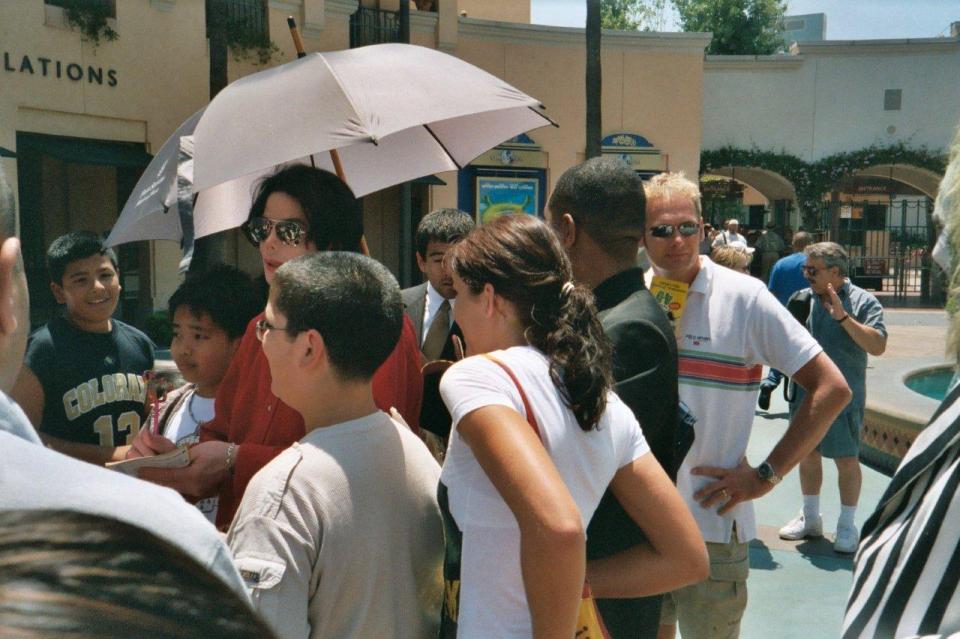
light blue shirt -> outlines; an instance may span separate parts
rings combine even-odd
[[[868,355],[847,333],[845,328],[830,316],[817,295],[813,294],[811,301],[812,309],[806,325],[825,352],[837,366],[843,375],[853,394],[852,399],[840,416],[851,412],[856,418],[856,424],[861,425],[866,395],[865,378]],[[868,327],[876,329],[886,338],[887,334],[883,319],[883,308],[874,295],[852,284],[848,279],[838,292],[844,308],[851,318]],[[798,405],[803,397],[802,389],[798,387],[794,405]]]
[[[5,394],[0,391],[0,511],[26,509],[65,510],[112,518],[147,530],[182,550],[239,594],[244,601],[249,601],[243,582],[226,545],[213,525],[195,508],[174,491],[66,456],[44,447],[20,407]]]

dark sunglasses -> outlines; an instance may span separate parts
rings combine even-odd
[[[284,220],[276,221],[263,217],[253,217],[243,224],[242,228],[248,239],[254,246],[258,246],[269,237],[275,227],[278,240],[289,246],[298,246],[304,239],[307,233],[307,227],[305,223],[299,220]]]
[[[814,266],[801,266],[802,270],[804,274],[812,278],[817,276],[818,272],[822,270]]]
[[[663,224],[651,227],[649,231],[652,236],[658,238],[669,238],[673,237],[675,231],[679,231],[679,234],[684,237],[689,237],[698,234],[700,229],[700,222],[683,222],[678,225]]]

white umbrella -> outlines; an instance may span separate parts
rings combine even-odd
[[[191,216],[195,238],[240,226],[246,219],[257,181],[282,166],[294,162],[312,164],[340,175],[357,197],[433,173],[460,169],[481,154],[515,135],[553,122],[542,112],[543,104],[500,79],[458,58],[427,48],[402,44],[385,44],[327,53],[316,53],[237,80],[220,92],[209,105],[189,118],[162,147],[138,183],[107,241],[111,245],[143,239],[182,239],[176,202],[183,204],[183,185],[191,180],[197,197]],[[181,160],[179,192],[176,158],[179,152]]]
[[[426,174],[460,169],[483,152],[522,132],[552,123],[543,113],[540,102],[485,71],[455,57],[428,48],[402,44],[385,44],[327,53],[316,53],[238,80],[216,95],[195,127],[194,189],[198,191],[235,179],[266,171],[276,166],[312,155],[317,166],[333,171],[336,167],[328,152],[335,151],[342,166],[342,177],[358,197]]]

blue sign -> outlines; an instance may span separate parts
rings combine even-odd
[[[487,223],[501,215],[520,213],[536,215],[538,210],[539,182],[536,178],[516,178],[485,176],[477,176],[476,181],[476,209],[478,223]]]

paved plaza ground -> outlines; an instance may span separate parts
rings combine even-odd
[[[812,639],[839,637],[845,604],[852,580],[852,556],[833,553],[832,545],[839,509],[835,467],[828,461],[824,466],[824,486],[821,502],[826,537],[820,540],[791,542],[778,539],[778,529],[798,512],[802,504],[797,470],[792,471],[775,490],[755,503],[761,537],[752,543],[750,554],[749,602],[740,634],[744,638]],[[879,358],[870,357],[868,373],[868,403],[873,395],[882,395],[883,401],[929,416],[938,403],[915,394],[902,384],[903,372],[944,362],[947,319],[944,311],[888,310],[885,315],[890,336],[886,355]],[[787,425],[787,405],[780,389],[774,394],[769,411],[757,411],[747,458],[755,465],[761,461],[784,433]],[[889,482],[889,477],[865,467],[863,489],[856,520],[859,528],[871,513]]]

